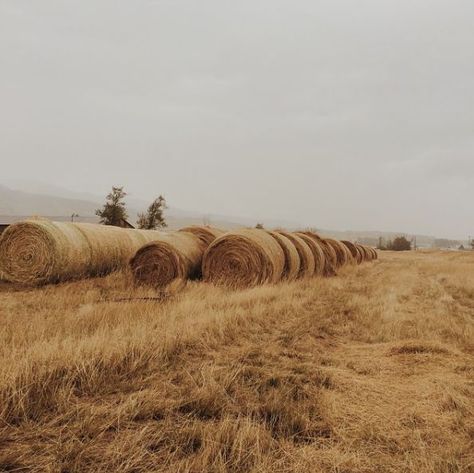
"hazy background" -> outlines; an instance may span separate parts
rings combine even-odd
[[[136,199],[150,199],[162,192],[172,206],[189,210],[253,218],[289,220],[324,228],[389,230],[460,238],[474,233],[473,205],[474,161],[474,1],[470,0],[309,0],[189,1],[47,0],[0,0],[0,182],[33,181],[58,185],[82,193],[105,194],[112,185],[123,185]]]

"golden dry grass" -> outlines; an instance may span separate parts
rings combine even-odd
[[[167,302],[147,299],[153,294],[144,289],[131,290],[127,274],[116,273],[105,278],[19,291],[7,285],[0,286],[0,471],[49,472],[261,472],[418,472],[422,473],[473,472],[474,463],[474,253],[382,253],[378,261],[341,269],[337,278],[307,280],[234,292],[195,282]]]

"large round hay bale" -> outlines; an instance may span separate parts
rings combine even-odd
[[[267,232],[278,242],[285,255],[285,263],[282,276],[282,279],[290,281],[294,280],[298,277],[300,269],[300,258],[297,250],[295,246],[290,239],[283,235],[277,232],[273,231]]]
[[[325,264],[323,274],[326,276],[333,276],[336,274],[337,262],[337,256],[333,248],[321,237],[317,233],[309,231],[304,231],[303,233],[311,238],[316,241],[322,250],[324,254],[325,260]]]
[[[25,284],[41,284],[102,274],[125,266],[138,248],[149,239],[156,238],[161,232],[143,230],[123,229],[115,227],[83,223],[55,222],[45,219],[32,219],[11,225],[0,237],[0,267],[5,279],[11,282]]]
[[[206,246],[206,248],[217,238],[225,234],[223,230],[209,226],[200,226],[195,225],[182,228],[178,231],[191,233],[197,236]]]
[[[376,260],[378,259],[378,251],[374,248],[371,249],[373,253],[373,259]]]
[[[361,264],[362,260],[362,255],[361,253],[355,244],[349,241],[344,240],[340,241],[348,248],[352,256],[356,262],[357,264]]]
[[[338,258],[336,252],[336,251],[333,247],[326,239],[322,239],[323,246],[326,259],[330,259],[331,266],[335,273],[335,270],[338,266]]]
[[[310,247],[306,244],[304,240],[298,236],[292,233],[281,231],[277,232],[282,235],[292,242],[296,249],[299,257],[300,262],[300,266],[297,278],[305,278],[313,276],[315,271],[315,263],[313,254]]]
[[[347,247],[340,242],[334,239],[326,238],[325,240],[333,249],[336,255],[336,267],[342,267],[348,264],[352,258],[352,257]]]
[[[264,230],[256,229],[244,229],[227,233],[214,241],[204,253],[202,269],[204,280],[213,283],[230,287],[250,287],[267,283],[275,283],[281,280],[285,264],[285,255],[278,242]]]
[[[78,274],[79,278],[89,275],[98,275],[106,273],[119,268],[125,265],[133,254],[134,248],[138,248],[143,245],[142,238],[139,232],[131,234],[128,230],[113,226],[98,225],[85,223],[78,223],[74,224],[64,223],[60,225],[64,228],[72,228],[81,233],[88,244],[89,248],[89,254],[84,253],[82,254],[87,260],[87,269],[82,274]],[[69,241],[66,246],[70,245]],[[57,226],[57,222],[53,223]]]
[[[77,228],[64,223],[55,224],[49,220],[38,219],[13,224],[4,231],[0,240],[0,266],[6,280],[17,283],[41,283],[58,280],[66,273],[82,275],[87,271],[89,260],[90,248],[87,240]]]
[[[312,252],[315,263],[315,270],[314,275],[321,275],[321,276],[325,274],[326,264],[326,259],[323,251],[319,243],[312,237],[302,232],[296,232],[295,234],[301,238],[310,248]]]
[[[202,258],[207,246],[196,234],[178,231],[171,233],[167,233],[141,247],[130,261],[130,266],[134,280],[138,284],[142,284],[161,289],[183,285],[188,279],[198,277],[201,272]]]

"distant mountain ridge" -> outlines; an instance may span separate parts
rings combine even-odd
[[[75,213],[84,214],[84,216],[93,216],[97,207],[97,204],[84,200],[66,198],[43,194],[30,193],[23,191],[13,190],[3,185],[0,185],[0,215],[61,215],[66,216]]]
[[[57,192],[63,195],[49,194],[47,185],[36,187],[37,192],[29,192],[23,189],[17,191],[0,183],[0,223],[9,223],[33,216],[42,216],[63,221],[70,220],[72,214],[80,214],[76,221],[99,222],[94,212],[103,205],[99,197],[91,194],[75,193],[59,187],[52,187],[52,192]],[[175,229],[190,225],[210,224],[227,229],[232,229],[244,226],[254,226],[258,222],[254,219],[202,213],[178,209],[171,207],[165,212],[169,230]],[[341,231],[324,229],[317,227],[318,232],[325,236],[356,241],[363,241],[375,245],[380,237],[389,239],[404,233],[400,232],[370,231]],[[143,212],[148,206],[147,202],[139,199],[127,198],[127,206],[130,223],[135,223],[138,212]],[[264,225],[268,228],[287,228],[291,230],[301,229],[307,227],[294,222],[263,220]],[[435,236],[422,235],[415,235],[419,246],[432,246],[436,240]],[[80,198],[69,197],[78,195]]]
[[[90,200],[53,195],[41,192],[36,193],[12,189],[0,183],[0,223],[11,223],[28,217],[41,216],[62,221],[70,220],[73,213],[80,216],[75,218],[76,221],[90,222],[99,222],[94,212],[103,205],[99,197],[91,195]],[[170,230],[188,225],[209,223],[229,229],[242,226],[242,222],[234,222],[230,219],[183,210],[170,207],[166,212],[166,219]],[[127,210],[130,222],[135,223],[139,212],[144,212],[150,203],[136,199],[126,198]]]

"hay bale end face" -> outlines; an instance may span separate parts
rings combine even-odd
[[[204,255],[202,269],[204,280],[213,283],[230,287],[250,287],[268,283],[275,283],[281,281],[285,265],[285,255],[279,243],[269,234],[265,230],[253,229],[244,229],[234,232],[230,232],[215,240],[209,247]]]
[[[157,237],[161,232],[145,230],[124,229],[115,227],[82,223],[55,222],[44,219],[32,219],[11,225],[0,237],[0,270],[6,280],[15,283],[31,285],[37,285],[104,274],[127,265],[130,258],[143,243]]]
[[[342,243],[347,247],[357,264],[361,264],[362,260],[362,256],[355,244],[349,241],[344,240],[340,242]]]
[[[333,249],[335,253],[336,257],[336,267],[342,267],[350,263],[350,253],[346,247],[340,242],[334,239],[326,238],[325,240]]]
[[[296,232],[295,234],[303,240],[308,246],[311,250],[314,260],[315,264],[315,268],[314,275],[319,275],[321,276],[325,274],[326,263],[326,259],[323,251],[320,245],[316,240],[316,239],[302,232]]]
[[[371,260],[375,260],[379,258],[378,257],[377,250],[375,248],[371,247],[366,247],[366,248],[369,252],[371,256]]]
[[[318,234],[310,231],[306,231],[301,233],[303,233],[313,239],[319,246],[323,252],[325,260],[323,274],[325,276],[332,276],[336,275],[337,261],[337,256],[332,246],[327,243],[325,239],[321,238]]]
[[[358,248],[362,255],[363,261],[367,262],[372,261],[373,257],[373,255],[369,248],[369,247],[366,246],[361,244],[356,244],[357,248]]]
[[[328,269],[329,275],[336,275],[336,270],[338,266],[338,258],[335,250],[331,244],[324,239],[322,239],[323,249],[323,250],[325,254],[326,261],[330,261]]]
[[[367,254],[363,246],[359,244],[356,243],[355,245],[361,256],[361,262],[366,262],[368,259]]]
[[[285,263],[282,276],[282,279],[289,281],[293,281],[298,277],[300,270],[301,263],[300,262],[300,258],[297,250],[295,246],[290,239],[283,235],[277,232],[273,231],[267,232],[278,242],[285,256]]]
[[[184,285],[187,280],[200,276],[203,253],[208,246],[196,235],[191,233],[178,231],[161,235],[159,238],[141,247],[130,261],[130,266],[135,283],[150,286],[159,289],[165,289]]]
[[[296,235],[292,233],[281,231],[277,232],[282,235],[292,242],[296,249],[300,260],[300,267],[297,278],[308,278],[313,276],[315,271],[315,263],[313,254],[310,248],[303,239]]]

